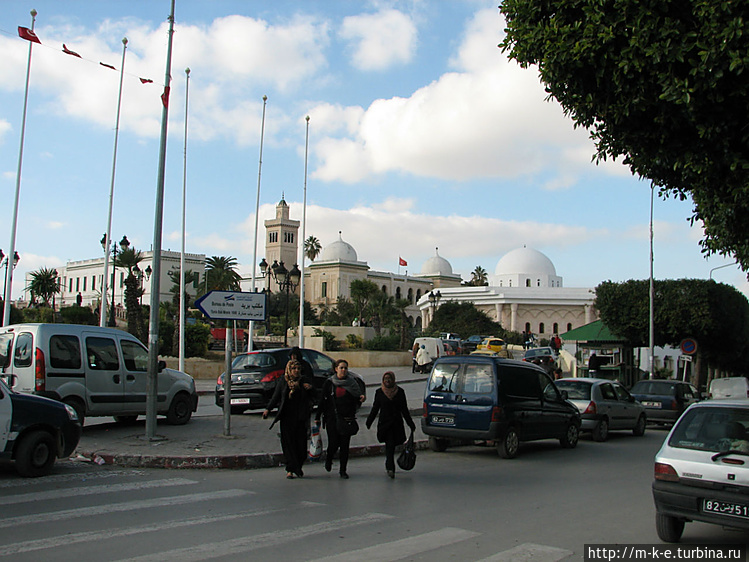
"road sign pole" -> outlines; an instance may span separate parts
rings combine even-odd
[[[223,435],[227,437],[231,435],[230,421],[231,405],[231,375],[232,337],[229,337],[227,328],[227,333],[225,339],[225,354],[224,399],[224,428]]]

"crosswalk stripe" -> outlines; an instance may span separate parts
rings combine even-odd
[[[211,524],[239,519],[270,515],[285,512],[291,509],[297,511],[302,508],[307,508],[324,506],[324,504],[312,502],[301,502],[297,505],[283,508],[251,510],[233,514],[197,517],[189,519],[122,528],[109,529],[102,531],[82,532],[21,542],[0,546],[0,556],[23,553],[87,542],[97,542],[117,537],[131,536],[143,533],[157,532],[199,525]]]
[[[321,534],[361,525],[373,523],[393,518],[390,514],[371,513],[284,530],[278,530],[249,537],[245,537],[167,551],[126,559],[129,562],[162,562],[166,560],[178,560],[182,562],[199,561],[208,559],[240,554],[256,549],[270,547],[302,539],[314,535]]]
[[[442,547],[478,536],[479,533],[457,528],[448,527],[435,531],[403,539],[381,544],[328,557],[316,559],[312,562],[345,562],[353,560],[367,560],[367,562],[385,562],[398,560]]]
[[[148,481],[79,487],[12,495],[5,497],[0,497],[0,505],[8,505],[36,501],[41,501],[100,494],[165,487],[179,486],[193,484],[197,484],[197,481],[180,478],[167,479]]]
[[[244,490],[233,489],[228,490],[152,499],[109,504],[99,506],[78,508],[38,514],[0,519],[0,528],[4,528],[32,523],[37,524],[57,520],[61,518],[68,519],[82,517],[96,516],[110,513],[169,506],[180,505],[203,501],[238,497],[255,493]]]
[[[0,481],[0,489],[9,488],[16,490],[23,487],[37,487],[41,485],[57,484],[71,481],[75,481],[113,478],[127,476],[140,476],[144,474],[144,470],[126,469],[116,469],[114,470],[103,469],[91,471],[49,475],[42,478],[25,478],[27,479],[16,478]]]
[[[573,552],[568,550],[542,545],[530,543],[525,543],[511,549],[496,554],[477,562],[556,562],[573,554]]]

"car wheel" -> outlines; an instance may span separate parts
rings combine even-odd
[[[187,394],[179,393],[174,398],[170,406],[166,416],[167,422],[172,425],[184,425],[190,420],[192,413],[192,407],[191,402]]]
[[[244,413],[246,409],[242,407],[232,406],[230,409],[231,414],[234,415],[240,415]]]
[[[517,457],[519,446],[519,436],[515,427],[509,427],[507,430],[502,439],[498,441],[496,445],[499,456],[505,459],[511,459]]]
[[[598,423],[593,430],[592,435],[593,440],[600,442],[606,441],[608,435],[608,431],[609,427],[607,418],[602,418]]]
[[[578,442],[579,438],[579,429],[577,425],[571,422],[567,427],[564,437],[560,438],[560,443],[563,448],[575,448]]]
[[[656,513],[656,530],[659,538],[664,541],[674,543],[679,541],[683,533],[685,522],[672,516]]]
[[[444,452],[447,448],[448,442],[446,439],[442,439],[433,437],[429,437],[429,446],[432,451],[439,452]]]
[[[57,448],[56,447],[55,438],[46,431],[41,430],[32,432],[25,436],[19,445],[16,454],[16,468],[19,474],[25,477],[37,477],[49,474],[55,461]]]
[[[63,400],[64,403],[72,407],[76,412],[79,422],[83,428],[85,416],[85,407],[83,402],[78,398],[74,397],[70,397]]]
[[[645,434],[647,421],[645,415],[641,415],[638,419],[637,423],[633,429],[633,434],[636,436],[642,436]]]
[[[115,421],[120,424],[127,425],[132,424],[138,419],[138,415],[120,415],[118,416],[114,416]]]

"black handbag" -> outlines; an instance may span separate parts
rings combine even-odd
[[[357,434],[359,430],[359,426],[357,421],[355,417],[344,417],[340,415],[336,415],[336,428],[339,435],[346,436],[352,436]]]
[[[398,458],[397,461],[398,466],[403,470],[408,471],[414,468],[416,461],[416,455],[414,441],[414,433],[412,430],[410,436],[406,442],[403,449]]]

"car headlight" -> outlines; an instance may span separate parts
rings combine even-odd
[[[78,418],[76,410],[74,408],[67,404],[63,404],[71,421],[78,421]]]

